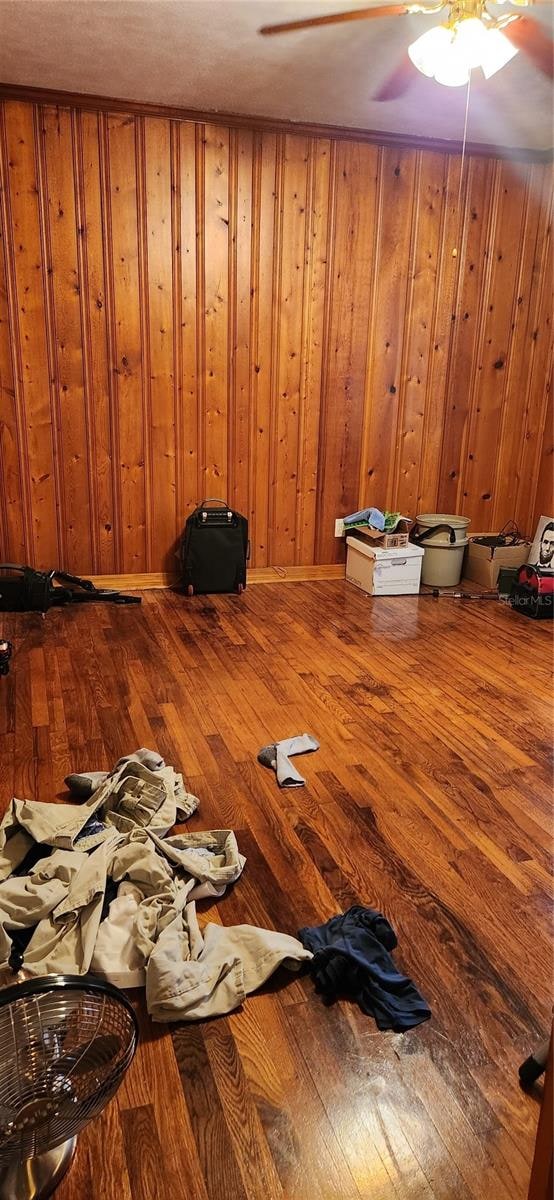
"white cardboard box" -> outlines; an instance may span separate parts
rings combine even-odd
[[[411,543],[406,547],[395,549],[385,549],[372,546],[366,539],[363,540],[352,535],[347,537],[346,579],[370,595],[387,595],[418,594],[420,587],[421,570],[424,548]]]

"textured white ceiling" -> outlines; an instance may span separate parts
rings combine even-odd
[[[217,111],[273,117],[460,140],[463,128],[466,89],[448,89],[418,76],[406,97],[380,104],[370,98],[415,36],[442,18],[414,15],[312,29],[271,38],[261,38],[257,31],[261,24],[362,6],[362,0],[17,0],[0,0],[0,81]],[[542,149],[552,146],[552,87],[520,54],[491,80],[472,81],[468,135],[472,141]],[[552,25],[552,6],[542,5],[533,12],[546,28]]]

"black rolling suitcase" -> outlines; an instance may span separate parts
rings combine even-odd
[[[182,572],[182,581],[189,595],[197,593],[213,593],[242,592],[246,584],[246,565],[249,555],[248,522],[245,517],[231,509],[223,500],[207,499],[202,502],[187,519],[181,541],[179,554]]]

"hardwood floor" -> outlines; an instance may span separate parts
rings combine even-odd
[[[56,1200],[511,1200],[526,1198],[538,1111],[538,1099],[520,1093],[517,1065],[549,1032],[552,966],[549,852],[552,844],[550,630],[494,603],[461,603],[411,597],[369,599],[342,581],[249,587],[244,596],[185,599],[169,592],[145,592],[141,609],[102,606],[1,619],[0,630],[16,644],[12,672],[0,682],[1,798],[63,796],[63,777],[72,769],[108,769],[116,758],[140,745],[152,746],[179,768],[202,803],[187,828],[233,827],[248,861],[243,876],[224,899],[205,912],[221,923],[252,922],[291,932],[361,901],[384,911],[399,934],[398,963],[413,977],[433,1009],[432,1021],[405,1035],[378,1032],[372,1020],[344,1001],[326,1009],[308,979],[277,978],[232,1015],[199,1025],[154,1026],[135,992],[143,1040],[117,1098],[80,1139],[75,1163]],[[321,741],[320,751],[297,762],[308,780],[305,789],[279,792],[273,776],[256,763],[256,751],[267,742],[307,730]]]

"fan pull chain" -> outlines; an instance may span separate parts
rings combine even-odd
[[[465,155],[466,149],[468,123],[471,81],[471,69],[468,76],[465,112],[461,159],[459,187],[457,203],[458,219],[458,233],[459,235],[461,224],[461,202],[464,178]],[[452,257],[456,258],[458,254],[458,247],[455,246],[452,250]]]

